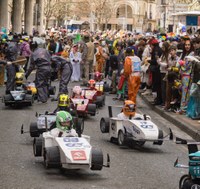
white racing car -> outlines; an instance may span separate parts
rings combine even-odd
[[[52,112],[53,113],[49,112],[46,111],[44,114],[39,114],[36,112],[37,121],[33,122],[30,123],[29,131],[24,131],[23,125],[22,124],[21,130],[21,134],[29,132],[31,137],[39,137],[43,132],[48,131],[56,127],[56,113]],[[81,135],[83,133],[84,129],[84,120],[75,116],[73,116],[73,120],[75,127],[76,130],[79,135]]]
[[[82,137],[55,137],[51,135],[49,131],[43,133],[42,137],[34,139],[33,150],[34,148],[34,154],[36,157],[39,156],[43,156],[46,169],[47,168],[54,168],[77,169],[83,169],[100,170],[104,167],[109,167],[110,165],[110,159],[108,153],[107,156],[107,165],[103,164],[104,157],[103,159],[103,154],[101,150],[94,149],[90,144],[90,137],[86,135],[82,135]]]
[[[144,115],[138,118],[126,119],[121,119],[117,117],[113,117],[112,114],[112,106],[108,106],[109,116],[109,118],[101,118],[100,123],[100,129],[102,133],[109,133],[110,141],[112,142],[117,141],[118,145],[123,145],[127,142],[131,141],[135,145],[141,146],[145,144],[146,141],[149,141],[156,145],[162,145],[163,141],[166,140],[171,140],[173,139],[173,135],[171,130],[169,127],[169,132],[170,133],[165,136],[163,135],[163,131],[158,128],[151,120],[150,116]]]

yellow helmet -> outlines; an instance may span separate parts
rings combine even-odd
[[[58,106],[61,107],[69,107],[70,103],[69,96],[65,94],[60,94],[59,97]]]
[[[15,81],[17,85],[19,85],[23,84],[24,73],[22,72],[17,72],[15,77]]]
[[[125,100],[125,102],[122,112],[123,110],[123,113],[127,116],[134,116],[135,114],[136,105],[133,101],[129,100]]]

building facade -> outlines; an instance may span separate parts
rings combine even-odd
[[[35,29],[39,31],[39,33],[43,33],[44,31],[44,25],[43,21],[44,21],[43,15],[44,5],[44,1],[42,0],[0,0],[0,28],[3,28],[2,27],[7,29],[7,31],[11,31],[14,33],[21,33],[22,31],[27,33],[28,35],[32,35],[33,31],[33,28],[36,27]],[[36,22],[35,27],[34,25],[34,21]],[[11,10],[10,6],[11,7],[13,8]]]

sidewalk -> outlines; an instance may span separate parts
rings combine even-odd
[[[153,100],[153,99],[152,95],[142,95],[142,89],[138,94],[151,108],[154,111],[164,118],[166,119],[185,132],[189,135],[194,139],[197,141],[200,141],[200,123],[198,123],[198,120],[193,120],[185,115],[180,115],[172,112],[168,112],[164,110],[163,110],[161,106],[156,106],[151,104],[151,103]]]

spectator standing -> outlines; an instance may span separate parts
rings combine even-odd
[[[73,74],[72,72],[71,80],[72,82],[76,81],[80,81],[81,77],[80,68],[80,63],[82,59],[81,58],[81,54],[82,53],[78,52],[78,44],[74,44],[70,53],[70,61],[72,65],[73,69]]]
[[[189,90],[191,78],[192,70],[192,62],[187,59],[186,57],[189,56],[193,56],[194,54],[193,47],[191,43],[190,39],[186,39],[184,44],[183,53],[182,53],[180,61],[176,64],[176,66],[178,69],[181,76],[182,90],[181,102],[180,109],[177,113],[179,113],[181,114],[185,112],[187,108],[187,104],[189,99]]]
[[[141,68],[141,61],[139,57],[134,55],[134,51],[130,48],[127,48],[126,51],[126,55],[127,55],[125,59],[124,68],[124,74],[127,79],[128,83],[128,99],[132,101],[136,104],[136,98],[140,85],[141,80],[140,76]]]
[[[162,47],[162,53],[161,57],[157,60],[159,67],[160,65],[161,81],[161,88],[162,102],[162,106],[165,106],[166,94],[166,83],[167,77],[166,79],[167,70],[169,63],[169,49],[170,45],[167,41],[163,42]]]
[[[29,39],[26,37],[20,46],[20,54],[25,57],[27,61],[26,62],[24,66],[24,71],[26,72],[28,64],[29,58],[31,54],[30,44],[28,43]]]

